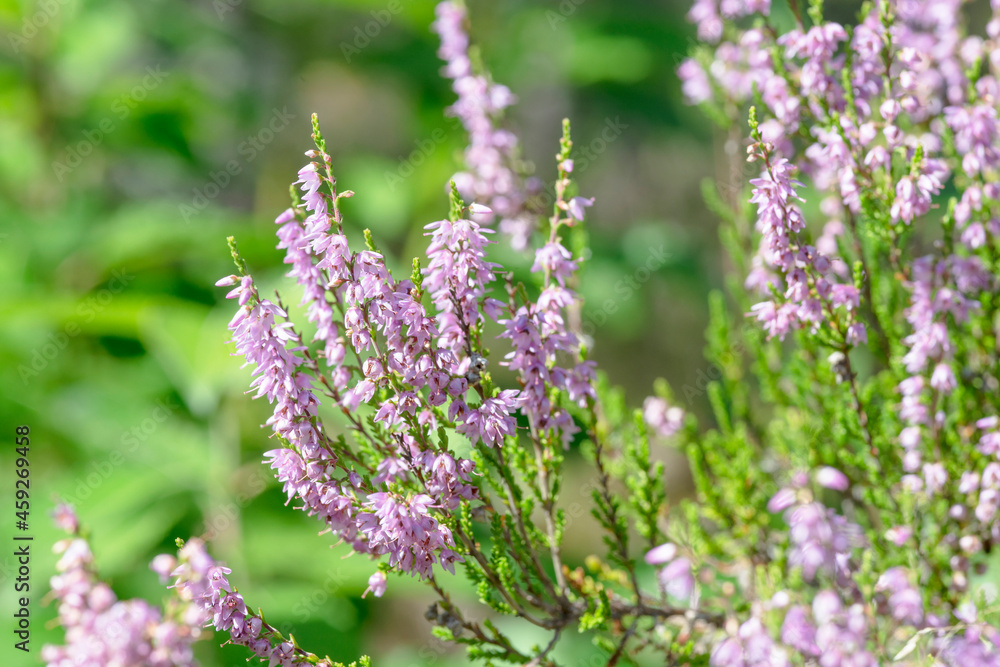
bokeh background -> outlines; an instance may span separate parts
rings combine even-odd
[[[14,425],[31,426],[33,654],[26,658],[3,640],[3,664],[38,664],[41,644],[62,641],[53,606],[40,604],[55,560],[48,547],[57,537],[47,516],[57,494],[73,501],[91,532],[100,570],[121,598],[140,596],[157,602],[165,594],[146,564],[179,536],[212,533],[214,552],[234,569],[233,580],[274,625],[292,629],[305,647],[345,662],[367,652],[381,665],[465,664],[465,658],[432,640],[422,613],[430,600],[417,582],[393,576],[385,599],[360,599],[373,566],[316,536],[317,523],[283,506],[284,497],[259,460],[270,444],[261,428],[269,407],[244,395],[250,372],[232,357],[225,325],[234,309],[212,283],[233,270],[224,238],[233,234],[263,286],[279,286],[283,271],[272,220],[288,203],[288,188],[310,145],[309,115],[318,112],[341,185],[358,193],[344,206],[350,235],[368,226],[397,267],[424,253],[422,227],[448,211],[444,183],[460,167],[464,133],[444,113],[454,96],[440,72],[431,1],[381,0],[42,0],[3,0],[0,5],[0,419],[3,431],[0,527],[11,533]],[[702,203],[700,184],[717,165],[709,123],[682,102],[675,69],[692,42],[686,1],[647,0],[469,1],[473,35],[495,79],[510,86],[520,99],[508,116],[540,178],[551,182],[561,118],[571,117],[577,149],[590,152],[577,174],[581,193],[598,198],[588,220],[594,250],[582,276],[585,327],[595,337],[594,359],[637,407],[660,375],[671,381],[681,406],[704,416],[703,386],[711,368],[702,357],[708,291],[723,284],[715,220]],[[245,652],[209,641],[197,647],[203,666],[244,665]],[[4,628],[13,605],[11,549],[0,547]],[[590,536],[571,531],[568,561],[577,563],[600,546]],[[666,483],[676,497],[687,491],[684,461],[671,456]],[[570,637],[561,658],[582,665],[592,648]],[[499,247],[498,254],[522,272],[531,262]],[[286,284],[286,301],[297,301],[298,293]]]

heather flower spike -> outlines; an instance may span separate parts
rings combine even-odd
[[[60,502],[53,514],[56,525],[70,536],[56,543],[53,550],[60,557],[56,566],[57,574],[50,580],[51,596],[57,603],[58,621],[66,631],[66,644],[61,646],[47,645],[42,648],[41,659],[51,667],[87,667],[99,665],[120,665],[124,667],[192,667],[196,665],[191,644],[201,637],[206,616],[200,608],[182,599],[170,599],[162,609],[140,599],[120,600],[108,585],[98,578],[94,555],[83,532],[73,506]]]

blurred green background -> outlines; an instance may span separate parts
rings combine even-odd
[[[55,563],[49,547],[56,537],[47,515],[57,494],[73,500],[91,532],[100,570],[120,596],[159,600],[164,592],[146,565],[156,553],[172,550],[173,538],[212,532],[214,553],[234,569],[233,581],[278,627],[291,628],[304,647],[347,661],[367,652],[381,665],[464,664],[465,658],[433,640],[422,614],[430,599],[415,581],[392,576],[386,598],[360,600],[373,566],[316,536],[318,523],[283,506],[284,498],[259,458],[271,445],[261,427],[269,407],[244,395],[250,374],[231,353],[225,325],[234,309],[212,283],[233,270],[224,239],[234,234],[262,286],[279,286],[284,269],[275,245],[273,217],[287,206],[288,188],[310,145],[309,114],[318,112],[341,185],[358,193],[344,206],[351,235],[368,226],[397,267],[424,253],[423,225],[446,215],[445,182],[460,166],[464,135],[443,112],[453,99],[429,28],[435,3],[379,0],[142,0],[0,1],[0,393],[0,414],[9,444],[0,450],[3,536],[13,532],[13,427],[31,426],[33,655],[27,660],[3,641],[3,664],[38,664],[41,644],[62,641],[53,605],[40,605]],[[702,204],[699,183],[715,169],[709,124],[682,103],[675,71],[694,33],[684,19],[688,2],[640,0],[469,1],[473,33],[488,67],[521,98],[508,117],[539,177],[551,182],[561,118],[571,117],[577,150],[590,150],[589,160],[578,159],[580,193],[598,198],[588,217],[594,252],[583,273],[584,318],[599,366],[639,405],[658,375],[670,379],[681,404],[701,415],[707,365],[701,355],[707,291],[722,284],[715,221]],[[210,641],[197,646],[203,666],[244,665],[245,652]],[[13,607],[11,550],[0,549],[4,627]],[[571,529],[568,560],[577,563],[599,545]],[[666,482],[676,496],[687,491],[684,463],[672,457]],[[569,639],[559,655],[577,665],[591,650],[587,643]],[[650,274],[644,268],[662,245],[668,258]],[[531,261],[498,248],[498,255],[523,270]],[[285,283],[285,300],[297,303],[298,293]]]

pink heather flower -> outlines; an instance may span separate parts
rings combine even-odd
[[[865,325],[859,322],[854,322],[848,326],[848,329],[846,335],[846,341],[849,345],[856,346],[865,344],[868,342],[867,331]]]
[[[836,306],[845,306],[849,311],[860,306],[860,300],[858,290],[852,285],[838,284],[831,287],[831,301]]]
[[[812,582],[820,571],[832,576],[843,574],[843,559],[860,542],[861,529],[830,509],[814,502],[799,505],[787,512],[786,516],[790,529],[789,533],[791,545],[788,559],[790,567],[801,566],[804,579]]]
[[[835,23],[828,23],[810,29],[804,34],[795,29],[777,39],[778,44],[785,46],[785,58],[801,58],[805,60],[800,73],[800,84],[804,95],[824,95],[837,84],[835,76],[828,71],[828,67],[835,70],[839,60],[833,57],[841,42],[847,38],[847,34],[843,27]]]
[[[481,440],[485,445],[501,447],[505,437],[515,435],[516,421],[511,414],[516,410],[518,392],[514,390],[503,390],[497,397],[484,400],[480,406],[470,411],[464,423],[457,426],[456,430],[468,437],[473,445]]]
[[[821,468],[816,471],[815,476],[816,482],[823,487],[843,492],[847,490],[849,483],[848,478],[840,470],[827,466]]]
[[[744,663],[743,658],[743,652],[738,639],[730,637],[719,644],[714,648],[711,655],[709,664],[713,667],[743,667]]]
[[[721,38],[723,30],[723,23],[718,13],[715,0],[696,0],[687,16],[688,20],[697,26],[697,33],[700,40],[712,43],[716,42]]]
[[[280,247],[286,249],[286,261],[304,289],[307,317],[317,325],[316,340],[326,347],[320,354],[331,368],[327,385],[340,407],[351,412],[375,400],[380,386],[395,390],[375,407],[375,422],[398,437],[410,467],[421,474],[429,495],[410,501],[369,493],[368,481],[342,465],[329,446],[317,414],[318,400],[312,388],[311,361],[282,309],[258,296],[250,276],[224,278],[221,284],[239,284],[229,295],[242,305],[231,325],[238,351],[255,367],[253,387],[276,405],[268,424],[289,446],[266,452],[265,460],[275,472],[289,500],[297,497],[303,510],[317,518],[357,550],[376,557],[387,555],[391,566],[427,577],[434,563],[450,570],[458,559],[449,531],[426,513],[429,506],[454,509],[460,499],[475,499],[477,490],[467,483],[471,462],[448,458],[449,464],[425,458],[411,435],[404,432],[413,422],[436,429],[436,417],[430,409],[456,399],[448,409],[453,419],[468,386],[469,359],[465,358],[464,331],[481,323],[483,313],[496,317],[500,305],[484,295],[495,265],[485,261],[486,238],[477,223],[468,220],[444,221],[430,225],[429,263],[423,283],[438,307],[440,329],[417,299],[411,281],[394,281],[379,254],[368,250],[352,253],[342,235],[333,233],[324,198],[309,196],[332,187],[316,166],[300,172],[309,216],[302,223],[293,210],[278,216]],[[516,391],[507,391],[474,413],[465,407],[459,429],[496,443],[513,432]],[[388,506],[416,516],[434,540],[401,540],[395,523],[400,517],[377,511]],[[392,483],[407,474],[403,466],[385,465],[373,477],[376,484]],[[360,357],[361,377],[344,365],[348,344]],[[474,215],[486,215],[485,207],[472,206]],[[333,303],[345,314],[333,316]]]
[[[912,527],[906,526],[894,526],[886,531],[885,538],[891,542],[897,547],[901,547],[909,540],[913,533]]]
[[[438,522],[429,511],[434,504],[433,499],[424,494],[409,498],[402,498],[390,493],[379,492],[368,495],[364,511],[359,516],[360,529],[365,536],[372,552],[376,554],[387,554],[389,566],[425,576],[429,575],[434,564],[439,563],[445,570],[454,573],[454,563],[462,560],[453,550],[455,544],[450,530]]]
[[[66,532],[72,534],[76,534],[79,530],[79,521],[72,505],[65,503],[59,503],[52,512],[52,516],[57,527]]]
[[[937,391],[945,393],[950,393],[956,386],[956,380],[950,365],[945,363],[940,363],[936,365],[930,381],[930,386]]]
[[[594,198],[587,198],[578,196],[570,199],[568,203],[568,211],[575,220],[583,222],[585,215],[585,209],[592,206],[594,203]]]
[[[241,594],[234,591],[227,576],[231,573],[230,569],[217,563],[206,551],[204,543],[200,539],[192,538],[178,552],[179,564],[172,574],[175,578],[174,588],[180,599],[188,601],[195,612],[193,618],[207,619],[216,630],[227,633],[231,642],[246,647],[258,657],[274,664],[303,667],[308,664],[305,660],[297,660],[295,648],[288,642],[272,645],[270,638],[272,630],[248,609]]]
[[[945,118],[955,137],[955,148],[963,158],[962,167],[964,172],[971,175],[1000,166],[1000,151],[997,147],[1000,128],[997,109],[991,104],[976,104],[968,106],[950,106],[944,109]]]
[[[382,597],[386,590],[387,580],[384,572],[378,571],[371,575],[368,581],[368,587],[361,597],[364,598],[367,593],[370,592],[376,597]]]
[[[521,306],[507,318],[498,321],[505,328],[500,337],[510,339],[512,349],[501,363],[516,372],[523,388],[518,396],[518,403],[531,425],[546,437],[560,440],[566,449],[579,429],[567,411],[553,404],[549,397],[551,388],[565,389],[571,400],[581,406],[596,397],[593,364],[587,362],[577,363],[571,368],[564,366],[566,357],[573,358],[580,355],[580,340],[567,326],[566,310],[576,302],[576,296],[563,284],[578,267],[570,258],[569,252],[556,241],[538,250],[533,271],[545,271],[545,286],[537,302]]]
[[[120,601],[108,585],[97,580],[93,567],[93,557],[88,543],[79,537],[60,541],[53,550],[62,556],[56,565],[57,573],[51,580],[51,594],[58,603],[59,622],[65,630],[65,646],[47,645],[42,649],[42,658],[49,667],[87,667],[99,665],[119,665],[123,667],[196,667],[190,644],[200,636],[205,617],[199,610],[190,608],[181,599],[177,621],[165,619],[161,610],[137,599]],[[73,511],[64,505],[56,519],[60,526],[78,532],[78,522],[66,520]]]
[[[565,286],[566,279],[578,269],[576,262],[572,261],[572,254],[558,242],[551,242],[536,251],[535,260],[531,270],[535,272],[542,271],[556,280],[559,285]]]
[[[878,663],[866,649],[868,633],[868,625],[863,606],[858,603],[844,609],[834,591],[823,591],[814,598],[813,615],[817,623],[816,642],[819,654],[823,656],[824,663],[837,665],[850,664],[868,667],[876,667]]]
[[[437,323],[440,334],[439,344],[459,355],[465,345],[465,330],[480,323],[491,311],[490,299],[485,297],[489,286],[495,279],[496,264],[486,261],[486,246],[490,243],[485,234],[493,232],[472,221],[462,219],[454,221],[442,220],[425,226],[432,238],[427,250],[429,264],[424,270],[424,287],[432,296],[433,301],[439,312]]]
[[[734,637],[730,637],[717,646],[710,658],[710,665],[717,667],[790,667],[787,651],[776,644],[759,618],[755,615],[741,624]]]
[[[921,595],[910,585],[904,569],[900,567],[894,567],[882,574],[876,583],[875,592],[885,592],[889,593],[888,604],[892,617],[899,621],[910,625],[919,627],[923,620],[923,603]]]
[[[668,595],[681,600],[685,600],[689,598],[694,589],[694,580],[691,561],[684,557],[680,557],[671,561],[662,568],[659,573],[659,581],[662,588]]]
[[[989,417],[977,421],[977,427],[983,432],[980,437],[977,448],[984,454],[991,456],[1000,456],[1000,431],[997,430],[997,417]]]
[[[645,399],[643,410],[644,419],[647,424],[654,432],[663,437],[669,437],[675,434],[683,427],[684,419],[684,412],[681,408],[669,405],[665,399],[659,397],[651,396]]]
[[[153,559],[150,565],[150,569],[160,577],[161,583],[165,583],[177,566],[177,561],[175,557],[168,554],[160,554]]]
[[[986,523],[993,519],[1000,507],[1000,493],[996,489],[988,488],[980,492],[978,503],[974,511],[975,517],[981,522]]]
[[[432,27],[442,40],[438,54],[446,63],[444,75],[453,80],[453,89],[458,98],[448,111],[460,120],[469,136],[469,144],[465,152],[467,171],[454,176],[454,180],[464,200],[484,203],[492,213],[482,215],[484,225],[499,219],[499,230],[510,236],[513,247],[519,251],[527,248],[533,226],[533,217],[527,209],[528,187],[517,170],[518,141],[513,133],[499,127],[498,120],[505,109],[516,102],[516,98],[507,87],[492,82],[489,77],[474,73],[469,55],[470,40],[466,31],[466,11],[461,5],[446,0],[436,6],[436,19]]]
[[[752,306],[750,314],[755,316],[757,320],[763,324],[769,338],[778,337],[781,341],[791,329],[796,321],[795,308],[794,304],[784,304],[779,306],[771,301],[765,301]]]
[[[688,58],[683,61],[677,71],[679,77],[682,83],[682,92],[688,104],[699,104],[711,99],[712,93],[711,83],[703,67],[694,59]]]
[[[934,159],[925,159],[920,172],[917,176],[903,176],[896,185],[896,193],[890,213],[894,221],[901,221],[907,224],[930,210],[932,197],[939,193],[948,174],[948,169],[942,161]]]
[[[762,235],[759,253],[764,263],[784,273],[787,284],[784,296],[787,302],[779,304],[771,301],[766,301],[753,305],[751,312],[764,327],[770,338],[777,337],[782,340],[789,330],[803,326],[817,329],[824,319],[823,301],[832,299],[833,305],[853,309],[857,301],[857,293],[852,286],[832,286],[824,275],[832,268],[829,259],[817,253],[813,246],[797,245],[798,235],[806,227],[801,213],[794,201],[802,199],[796,194],[795,187],[802,184],[792,178],[796,168],[786,158],[777,158],[767,164],[760,177],[749,181],[754,186],[750,202],[757,204],[757,217],[756,228]],[[859,344],[868,339],[862,324],[847,331],[848,343]],[[758,143],[754,149],[766,153],[769,149]]]
[[[312,162],[298,171],[299,179],[296,183],[301,183],[301,189],[303,192],[303,201],[305,206],[308,210],[322,214],[326,212],[326,206],[325,199],[319,191],[323,183],[317,163]],[[283,216],[278,221],[284,222],[288,221],[287,217]]]
[[[720,5],[720,9],[723,16],[727,18],[736,18],[756,13],[760,13],[765,16],[769,13],[770,7],[770,0],[721,0]]]
[[[959,493],[965,494],[974,492],[979,489],[980,481],[980,477],[979,473],[971,471],[966,471],[961,476],[958,488]]]
[[[469,483],[474,470],[474,463],[467,459],[454,459],[451,455],[444,453],[424,452],[417,461],[418,466],[423,472],[427,480],[427,489],[446,510],[453,510],[457,508],[461,500],[469,501],[479,497],[478,489]]]
[[[795,504],[797,501],[795,490],[786,487],[779,490],[769,501],[767,506],[768,512],[775,513],[781,512]]]
[[[664,565],[673,559],[677,554],[677,548],[675,544],[667,542],[652,549],[646,553],[644,559],[647,564],[654,565]]]
[[[941,463],[927,463],[923,467],[925,487],[929,493],[936,493],[942,490],[948,479],[947,473],[944,467]]]
[[[820,655],[816,643],[817,630],[809,617],[808,609],[800,604],[789,608],[785,615],[781,630],[781,638],[783,642],[806,656],[812,657]]]

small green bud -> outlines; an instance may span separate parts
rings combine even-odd
[[[423,275],[421,269],[419,257],[414,257],[412,261],[411,281],[419,292],[422,285]]]
[[[450,203],[450,208],[449,219],[453,222],[461,218],[465,205],[459,194],[456,184],[453,179],[450,183],[449,195]]]
[[[363,232],[366,247],[371,251],[377,253],[378,251],[377,247],[373,238],[372,232],[369,228],[365,228]]]

